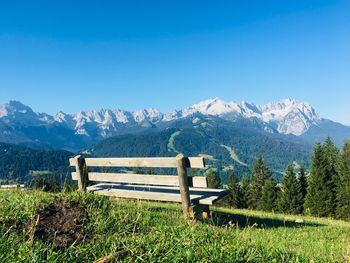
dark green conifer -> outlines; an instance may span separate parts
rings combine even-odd
[[[281,185],[281,192],[279,196],[278,204],[279,206],[279,210],[284,213],[293,214],[298,214],[302,213],[303,200],[303,196],[302,194],[300,181],[297,179],[296,174],[294,170],[293,164],[289,164],[285,172]]]
[[[336,192],[336,187],[338,183],[339,180],[338,175],[338,167],[340,154],[339,150],[333,142],[330,137],[327,137],[323,146],[324,148],[324,152],[326,160],[327,165],[326,168],[327,175],[330,179],[332,181],[333,185],[334,198],[335,198]]]
[[[267,166],[263,157],[264,156],[259,156],[253,168],[253,169],[252,181],[249,189],[249,208],[256,209],[258,209],[258,207],[260,200],[262,196],[262,190],[266,180],[272,178],[272,174],[268,167]]]
[[[298,176],[300,184],[301,190],[303,200],[303,204],[305,202],[305,198],[307,193],[307,172],[304,164],[301,164],[301,165],[298,171]]]
[[[213,188],[217,189],[221,187],[221,180],[217,173],[218,172],[214,169],[210,169],[206,172],[205,176],[206,175],[208,186],[208,188]]]
[[[336,213],[337,217],[341,219],[350,220],[350,141],[346,141],[344,144],[341,156],[340,155],[339,167],[338,172],[339,170],[339,181],[337,194],[336,198],[337,202]]]
[[[228,180],[228,188],[230,192],[229,201],[230,205],[235,208],[240,208],[241,206],[240,197],[241,193],[239,184],[237,182],[236,175],[233,173],[231,173]]]
[[[315,145],[312,158],[311,171],[308,182],[308,189],[304,205],[305,211],[313,215],[318,216],[333,216],[335,211],[335,202],[334,175],[331,171],[332,169],[332,165],[329,161],[334,157],[329,157],[328,154],[333,154],[331,149],[333,146],[327,141],[324,147],[319,142]]]
[[[241,194],[240,198],[241,208],[248,208],[249,196],[249,191],[250,183],[249,179],[247,175],[244,175],[240,183]]]
[[[271,177],[267,179],[266,179],[262,189],[261,197],[258,203],[257,209],[265,211],[273,211],[275,207],[276,200],[277,194],[276,184],[275,180]]]

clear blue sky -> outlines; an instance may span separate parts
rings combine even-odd
[[[325,0],[253,1],[189,1],[151,1],[72,1],[20,1],[12,0],[0,2],[0,104],[12,99],[19,100],[36,110],[52,113],[62,110],[69,113],[87,109],[107,107],[131,110],[153,106],[163,111],[181,108],[211,97],[220,97],[225,100],[245,100],[257,103],[264,103],[287,97],[309,102],[325,117],[350,124],[350,1]]]

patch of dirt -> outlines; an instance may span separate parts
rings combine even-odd
[[[89,235],[88,234],[85,228],[84,230],[83,223],[88,219],[88,215],[85,209],[77,202],[71,202],[65,199],[52,204],[40,211],[32,218],[26,222],[23,223],[23,227],[31,240],[41,240],[53,244],[57,248],[67,247],[74,242],[80,242]]]

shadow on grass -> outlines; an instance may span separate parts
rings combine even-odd
[[[203,221],[216,226],[221,226],[223,227],[232,224],[242,228],[247,227],[268,228],[289,227],[293,228],[300,227],[307,227],[311,226],[314,227],[325,226],[322,224],[299,221],[285,220],[277,218],[267,218],[247,215],[243,214],[222,212],[216,211],[211,211],[211,219]]]
[[[199,213],[196,218],[200,221],[204,223],[209,224],[216,226],[223,227],[230,225],[235,225],[241,228],[251,227],[262,228],[270,228],[287,227],[291,228],[306,227],[320,227],[326,225],[312,222],[305,222],[301,216],[300,221],[292,220],[284,220],[280,218],[272,218],[260,216],[248,215],[239,212],[233,213],[211,210],[209,219],[201,219]],[[160,212],[168,212],[173,213],[178,212],[179,214],[183,213],[181,212],[178,207],[160,207],[158,202],[149,202],[149,207],[147,207],[147,210],[155,213]]]
[[[303,227],[315,227],[326,226],[323,224],[309,222],[290,220],[284,220],[280,218],[274,218],[262,217],[247,215],[240,213],[232,213],[217,211],[211,211],[209,219],[200,219],[200,215],[198,220],[204,223],[213,225],[223,227],[230,225],[235,225],[241,228],[249,227],[264,228],[269,228],[288,227],[292,228]],[[147,209],[153,212],[169,211],[175,212],[175,211],[179,212],[178,208],[162,207],[158,207],[152,206]]]

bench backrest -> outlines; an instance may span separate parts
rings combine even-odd
[[[88,168],[91,167],[122,167],[145,168],[179,168],[178,157],[134,158],[82,158],[78,156],[70,159],[70,165],[76,167],[76,172],[72,173],[72,180],[78,180],[79,188],[86,188],[87,181],[116,183],[127,184],[149,185],[166,186],[180,186],[179,176],[169,175],[159,175],[141,174],[98,172],[90,172]],[[195,168],[204,169],[205,167],[204,157],[183,157],[185,168]],[[186,175],[188,187],[207,188],[207,181],[205,176],[196,176],[190,177]],[[86,181],[84,182],[79,182],[80,181]]]

